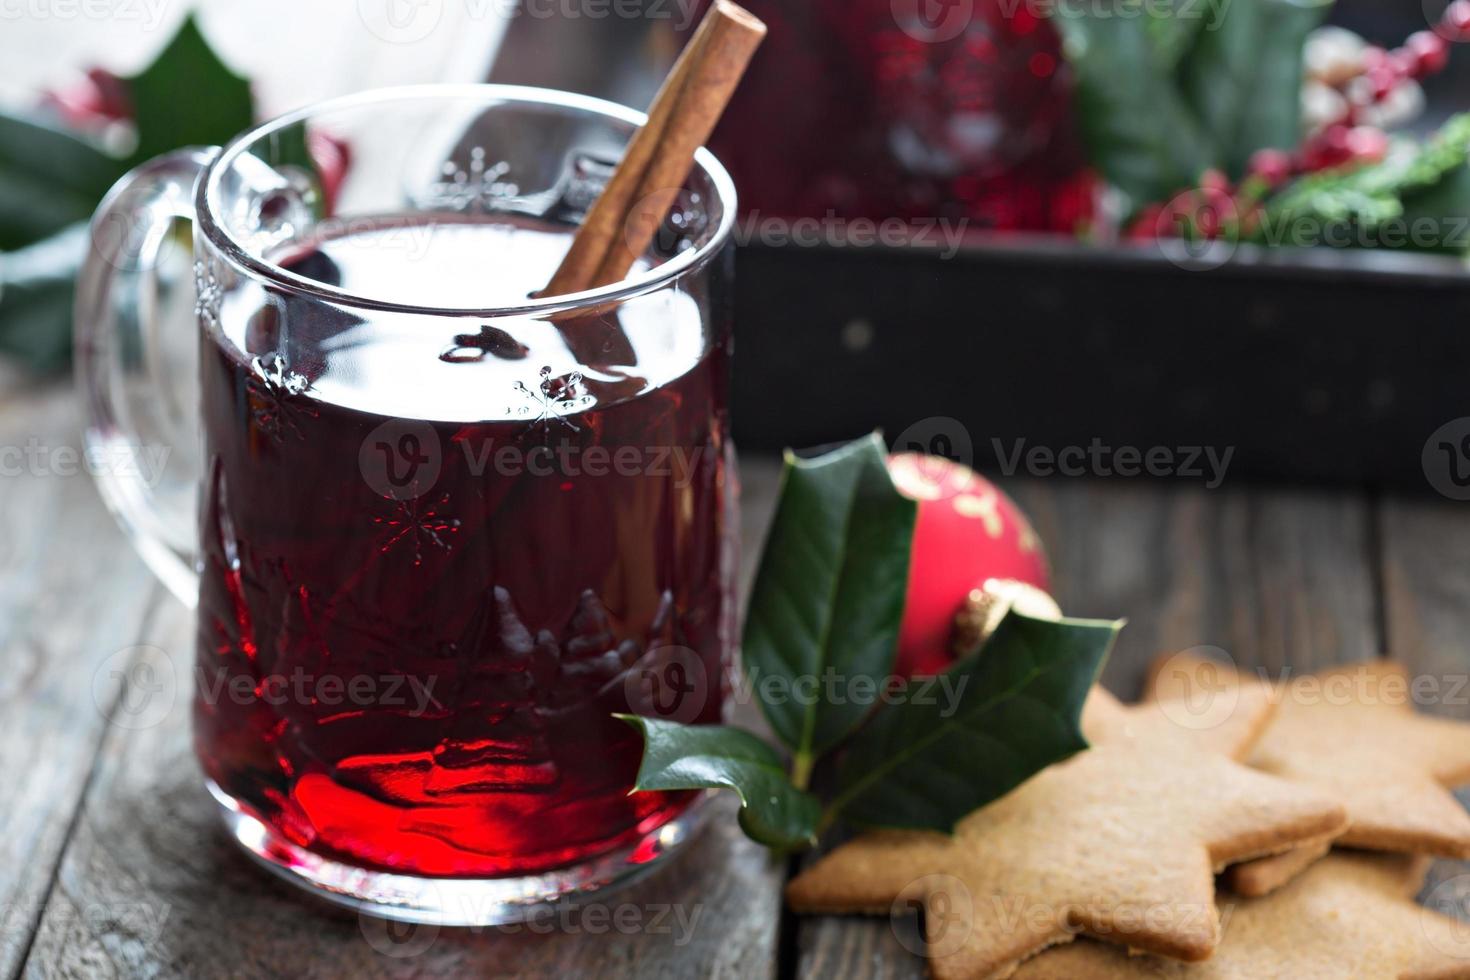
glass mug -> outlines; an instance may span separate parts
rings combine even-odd
[[[261,125],[221,149],[181,149],[127,175],[100,206],[76,304],[78,371],[90,407],[88,446],[120,455],[168,444],[192,471],[150,484],[118,467],[99,478],[104,498],[158,576],[198,614],[193,730],[197,755],[232,836],[264,865],[332,900],[389,917],[457,925],[517,921],[556,899],[631,878],[690,836],[698,815],[694,793],[631,793],[642,737],[614,714],[630,712],[695,723],[720,721],[735,635],[736,478],[727,422],[733,186],[719,163],[703,150],[656,242],[623,282],[571,295],[539,298],[585,209],[643,116],[610,103],[557,92],[500,86],[438,86],[380,91],[323,103]],[[160,328],[166,248],[176,219],[192,220],[197,369]],[[318,165],[324,140],[346,171]]]

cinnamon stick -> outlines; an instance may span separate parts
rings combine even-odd
[[[636,132],[615,172],[587,214],[568,252],[541,296],[555,296],[621,281],[649,244],[693,166],[693,154],[707,140],[765,33],[765,24],[730,0],[715,0],[651,104],[646,124]]]

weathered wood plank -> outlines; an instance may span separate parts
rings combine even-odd
[[[1432,499],[1392,498],[1383,503],[1380,511],[1383,558],[1384,613],[1387,654],[1408,664],[1412,672],[1442,678],[1463,678],[1470,670],[1470,554],[1470,505]],[[1446,691],[1446,696],[1424,706],[1428,710],[1454,717],[1470,718],[1470,690]]]
[[[30,387],[11,382],[0,400],[0,774],[0,954],[0,978],[17,975],[29,945],[102,738],[112,701],[104,676],[113,654],[131,643],[147,613],[152,581],[106,513],[81,466],[72,392],[56,386]]]
[[[782,869],[763,849],[746,840],[735,825],[731,799],[718,800],[707,832],[660,874],[558,920],[555,935],[524,927],[474,931],[396,928],[329,908],[255,868],[224,836],[189,747],[187,698],[181,696],[158,725],[109,736],[27,964],[27,976],[274,977],[649,976],[773,977],[775,970]],[[193,642],[188,615],[171,601],[145,635],[155,677],[166,671],[188,677]],[[757,462],[746,467],[747,541],[758,542],[773,499],[775,469]]]
[[[1244,667],[1299,669],[1372,656],[1378,647],[1368,505],[1361,496],[1338,492],[1281,490],[1206,490],[1158,484],[1048,485],[1034,482],[1017,485],[1016,496],[1034,516],[1053,560],[1062,607],[1079,615],[1129,617],[1104,680],[1126,699],[1138,695],[1148,663],[1161,652],[1199,645],[1217,646]]]
[[[1383,563],[1385,653],[1407,664],[1413,676],[1433,679],[1438,688],[1417,707],[1424,711],[1448,717],[1470,719],[1470,551],[1470,505],[1434,499],[1401,497],[1385,500],[1379,510]],[[1436,861],[1422,894],[1441,909],[1449,901],[1463,913],[1470,913],[1470,862]],[[1461,801],[1470,806],[1470,786],[1460,791]]]
[[[1119,695],[1130,700],[1139,693],[1147,666],[1159,652],[1201,645],[1218,646],[1244,667],[1300,667],[1373,655],[1376,645],[1368,508],[1359,496],[1335,493],[1197,489],[1162,483],[1017,480],[1004,485],[1033,520],[1052,560],[1058,601],[1071,615],[1129,618],[1103,679]],[[890,920],[853,917],[819,917],[800,920],[797,937],[799,976],[881,978],[922,976],[923,961],[906,949],[904,939],[915,935],[912,917]]]

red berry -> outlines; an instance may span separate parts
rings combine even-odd
[[[1155,237],[1160,239],[1197,236],[1209,240],[1217,239],[1223,230],[1235,217],[1234,200],[1229,191],[1219,187],[1202,186],[1196,189],[1179,193],[1155,214]]]
[[[1369,72],[1386,64],[1388,60],[1388,54],[1386,50],[1376,45],[1371,45],[1364,48],[1361,57],[1363,72]]]
[[[1200,178],[1200,187],[1207,191],[1228,191],[1230,186],[1229,179],[1222,170],[1211,168],[1204,171]]]
[[[1470,40],[1470,0],[1456,0],[1447,7],[1441,19],[1439,33],[1452,41],[1465,41]]]
[[[1261,179],[1270,187],[1277,187],[1288,179],[1292,172],[1292,160],[1290,154],[1278,149],[1267,148],[1256,151],[1251,157],[1248,166],[1249,173]]]
[[[1388,63],[1401,78],[1413,78],[1418,69],[1418,60],[1415,54],[1406,45],[1389,51]]]
[[[1011,33],[1017,36],[1024,36],[1033,32],[1040,25],[1036,14],[1022,6],[1016,9],[1010,20]]]
[[[1349,137],[1350,127],[1344,124],[1338,123],[1328,126],[1303,148],[1303,170],[1315,171],[1339,166],[1353,158],[1349,145]]]
[[[1055,72],[1057,64],[1056,58],[1048,52],[1037,52],[1032,54],[1028,62],[1028,71],[1037,78],[1048,78]]]
[[[1389,139],[1381,129],[1369,126],[1356,126],[1346,132],[1346,146],[1351,159],[1362,162],[1378,162],[1386,156],[1389,146]]]
[[[1448,41],[1432,31],[1420,31],[1408,36],[1404,46],[1413,58],[1414,69],[1412,73],[1413,77],[1419,78],[1442,71],[1447,64],[1449,53]]]
[[[1228,191],[1220,187],[1203,187],[1195,201],[1191,216],[1198,233],[1207,239],[1212,240],[1218,239],[1237,214],[1234,199]]]
[[[1371,87],[1371,96],[1374,102],[1381,102],[1391,94],[1402,81],[1403,76],[1394,63],[1390,61],[1369,71],[1366,75]]]
[[[1164,217],[1165,209],[1163,205],[1157,204],[1149,204],[1140,210],[1137,217],[1125,232],[1125,238],[1132,240],[1153,240],[1161,236],[1163,231],[1168,230]]]

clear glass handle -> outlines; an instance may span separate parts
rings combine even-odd
[[[86,450],[103,499],[149,566],[177,597],[192,608],[197,602],[195,499],[200,471],[197,408],[197,337],[191,252],[180,232],[180,223],[193,220],[194,183],[218,152],[218,148],[187,148],[156,158],[124,176],[101,203],[91,223],[89,253],[79,276],[74,304],[76,373],[87,408]]]

